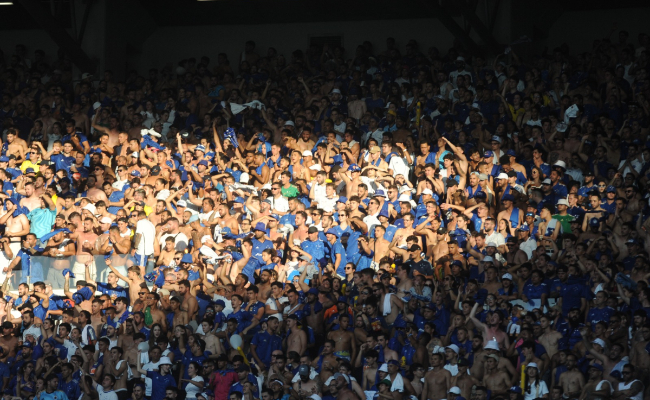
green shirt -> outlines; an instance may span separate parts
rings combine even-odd
[[[292,185],[291,185],[287,188],[282,187],[281,190],[282,195],[286,197],[287,198],[297,197],[299,193],[299,192],[296,186]]]
[[[552,218],[558,220],[561,224],[563,232],[564,233],[572,233],[570,223],[575,220],[575,217],[571,215],[567,214],[568,215],[561,215],[557,214],[552,216]]]

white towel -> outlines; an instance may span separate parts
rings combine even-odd
[[[391,293],[387,293],[384,298],[383,311],[383,316],[386,316],[390,314],[392,310],[390,298],[393,294]]]

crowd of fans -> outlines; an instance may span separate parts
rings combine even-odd
[[[63,56],[49,63],[46,53],[17,46],[14,54],[0,57],[0,120],[2,124],[0,242],[0,372],[3,399],[198,400],[431,400],[650,399],[649,138],[649,36],[632,39],[622,30],[614,39],[598,39],[588,53],[572,54],[566,46],[526,60],[509,47],[489,65],[485,58],[454,48],[443,54],[435,47],[421,53],[417,42],[399,43],[389,38],[382,50],[365,41],[352,52],[326,46],[294,51],[287,59],[270,47],[262,56],[251,41],[233,64],[226,55],[183,60],[171,68],[131,71],[119,82],[110,71],[73,80],[71,63]]]

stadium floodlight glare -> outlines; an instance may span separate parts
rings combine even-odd
[[[11,1],[0,1],[0,6],[13,5],[13,2]]]

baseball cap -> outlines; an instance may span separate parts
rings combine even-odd
[[[453,394],[460,395],[461,393],[461,391],[459,387],[455,386],[451,388],[450,388],[448,393]]]
[[[497,177],[497,179],[508,179],[508,175],[505,173],[501,172]]]
[[[486,246],[487,247],[496,247],[494,248],[498,247],[496,243],[494,242],[488,242]]]
[[[379,146],[372,146],[369,151],[369,153],[373,154],[381,152],[380,151],[380,150]]]
[[[505,273],[507,274],[503,274],[501,278],[503,280],[508,280],[512,281],[513,279],[512,275],[509,273]]]
[[[338,202],[343,203],[347,203],[348,199],[346,198],[348,197],[340,196],[337,201]]]
[[[545,185],[551,185],[552,183],[550,179],[548,178],[547,178],[543,180],[542,184]]]
[[[177,201],[177,207],[187,207],[187,202],[184,200],[181,200]]]
[[[495,135],[493,136],[492,137],[491,141],[495,142],[502,143],[502,139],[499,136]]]
[[[459,349],[457,345],[453,344],[450,345],[445,348],[453,351],[457,354],[459,353]]]
[[[606,190],[607,193],[614,193],[616,192],[616,188],[615,187],[610,185],[610,186],[607,187]]]
[[[569,204],[567,200],[565,199],[560,199],[559,201],[558,199],[557,205],[562,205],[569,206]]]
[[[348,171],[355,172],[360,172],[361,170],[360,166],[356,164],[352,164],[348,166]]]
[[[266,227],[264,223],[260,222],[259,222],[255,225],[254,230],[261,231],[266,231]]]
[[[310,367],[307,365],[302,364],[299,368],[299,375],[304,376],[309,376],[310,374]]]
[[[302,152],[302,156],[305,157],[313,156],[313,154],[310,150],[306,150]]]
[[[494,153],[492,151],[488,150],[489,151],[485,151],[484,156],[484,158],[489,158],[494,156]]]

